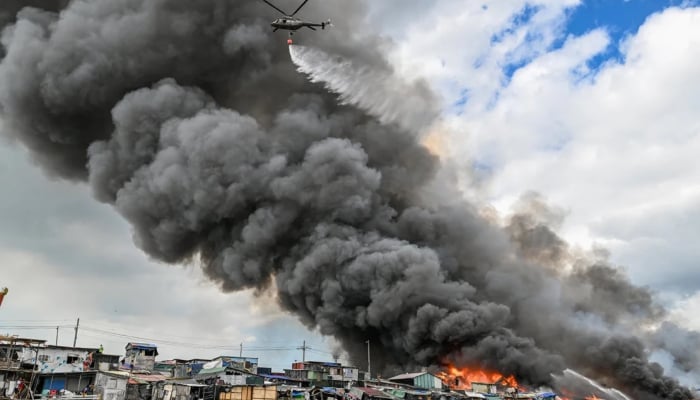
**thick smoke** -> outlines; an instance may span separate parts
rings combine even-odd
[[[358,365],[364,365],[364,341],[373,342],[373,364],[384,372],[450,362],[495,368],[534,384],[551,384],[553,375],[571,367],[628,391],[635,399],[690,399],[693,395],[649,361],[647,347],[666,348],[686,370],[696,368],[698,359],[682,354],[683,347],[642,333],[664,316],[648,290],[631,285],[623,273],[602,258],[578,257],[553,231],[531,203],[503,229],[482,218],[475,207],[456,199],[455,189],[436,179],[440,162],[397,122],[342,104],[320,86],[308,83],[289,59],[283,36],[273,35],[266,26],[272,10],[259,1],[201,0],[73,0],[59,13],[27,8],[8,18],[2,41],[6,53],[0,64],[0,99],[6,135],[26,146],[39,166],[52,177],[88,181],[97,199],[110,204],[132,224],[136,244],[155,259],[175,263],[199,258],[207,275],[225,290],[277,288],[281,307],[299,317],[305,324],[337,339]],[[366,34],[361,1],[328,0],[310,5],[303,16],[310,19],[344,16],[332,31],[303,34],[308,47],[315,47],[383,73],[391,70],[382,56],[386,42]],[[0,10],[11,16],[16,10],[3,1]],[[696,339],[682,330],[673,332],[676,338]],[[441,190],[431,201],[426,188]]]

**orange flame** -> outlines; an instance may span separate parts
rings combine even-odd
[[[450,366],[445,370],[437,375],[445,381],[448,385],[454,389],[468,390],[472,390],[472,383],[496,384],[500,386],[504,386],[516,388],[521,387],[514,376],[506,376],[498,372],[482,369],[470,367],[458,368],[454,366]]]
[[[590,395],[592,396],[585,397],[585,400],[604,400],[594,395]]]

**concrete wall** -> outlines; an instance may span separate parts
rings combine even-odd
[[[124,400],[126,396],[127,379],[124,377],[118,377],[98,372],[95,381],[95,393],[100,395],[102,400]]]
[[[140,349],[133,349],[128,351],[124,359],[124,363],[121,367],[125,369],[132,369],[136,371],[153,371],[155,366],[155,355],[147,355],[147,351]]]

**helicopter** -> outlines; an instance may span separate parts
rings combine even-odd
[[[291,36],[298,30],[305,27],[315,31],[317,26],[324,30],[328,26],[332,26],[330,19],[324,22],[318,23],[307,22],[295,17],[295,16],[306,4],[309,0],[304,0],[302,4],[291,14],[288,14],[267,0],[262,0],[267,4],[282,14],[282,18],[275,19],[270,25],[274,28],[273,33],[280,29],[288,30],[290,38],[288,40],[288,44],[292,44]]]

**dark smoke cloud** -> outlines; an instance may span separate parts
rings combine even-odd
[[[0,6],[0,27],[5,27],[16,21],[18,12],[25,8],[39,8],[46,11],[56,12],[64,8],[68,4],[69,0],[4,0]],[[4,54],[4,52],[0,52],[0,54]]]
[[[172,263],[199,259],[207,275],[225,290],[277,288],[280,305],[310,327],[337,339],[358,365],[364,365],[365,339],[373,343],[373,364],[383,372],[451,362],[491,367],[533,383],[550,383],[552,374],[571,366],[648,399],[688,399],[693,396],[648,359],[645,345],[668,348],[687,369],[698,364],[664,341],[640,341],[642,326],[658,322],[664,315],[647,289],[633,286],[621,270],[600,257],[578,257],[551,228],[558,216],[534,195],[524,199],[524,206],[504,230],[483,218],[474,206],[457,200],[456,190],[438,179],[439,161],[409,134],[394,125],[386,125],[352,107],[340,106],[320,86],[307,83],[294,69],[281,35],[272,34],[266,25],[275,12],[258,1],[201,0],[73,0],[63,11],[8,8],[3,39],[6,55],[0,64],[0,97],[5,135],[27,146],[38,165],[50,176],[88,181],[97,199],[111,205],[132,224],[136,244],[154,259]],[[388,43],[367,33],[362,2],[334,0],[310,5],[303,16],[317,20],[340,15],[333,31],[302,34],[305,42],[374,69],[392,71],[382,55]],[[693,336],[679,330],[678,338],[690,340]]]

